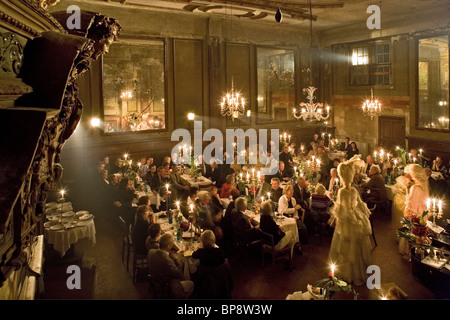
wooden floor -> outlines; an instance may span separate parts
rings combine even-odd
[[[143,282],[134,285],[130,273],[121,261],[121,238],[118,229],[100,219],[96,219],[97,237],[97,243],[93,248],[88,240],[83,240],[73,247],[74,254],[83,256],[82,263],[75,261],[61,261],[50,248],[46,252],[43,299],[150,299],[147,295],[147,284]],[[296,267],[291,271],[285,270],[283,261],[277,263],[275,272],[273,272],[270,263],[262,270],[260,253],[256,252],[239,259],[231,259],[234,284],[232,295],[233,299],[267,299],[284,300],[288,295],[297,291],[306,291],[307,284],[313,284],[327,276],[330,270],[327,260],[331,237],[325,237],[320,245],[319,237],[311,236],[309,244],[303,246],[303,255],[295,253],[293,262]],[[374,220],[374,229],[378,246],[373,249],[372,256],[372,263],[379,266],[381,271],[381,284],[394,283],[408,294],[408,299],[433,299],[433,294],[414,279],[411,273],[411,262],[402,259],[398,252],[395,231],[391,224],[389,216],[377,216]],[[66,281],[69,276],[66,272],[67,266],[74,263],[81,267],[81,290],[69,290],[66,286]],[[355,287],[361,299],[368,300],[379,299],[375,290],[369,290],[365,285]]]

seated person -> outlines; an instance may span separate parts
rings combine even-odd
[[[272,178],[271,183],[270,197],[272,202],[277,203],[283,194],[283,189],[281,188],[280,181],[278,178]]]
[[[171,188],[172,196],[171,194],[172,199],[179,199],[179,200],[187,198],[188,194],[189,194],[190,186],[188,182],[183,178],[181,177],[179,165],[173,163],[171,167],[172,168],[172,172],[170,174],[170,190]]]
[[[360,185],[362,191],[363,197],[363,201],[370,203],[388,200],[385,184],[384,178],[381,174],[381,171],[378,165],[372,165],[369,171],[369,175],[370,179],[369,181]]]
[[[364,170],[365,171],[361,172],[367,176],[369,175],[369,172],[372,165],[374,165],[373,159],[371,155],[368,155],[366,158],[366,163],[364,169]]]
[[[295,199],[293,196],[294,191],[292,185],[287,185],[283,191],[284,195],[279,199],[278,206],[278,213],[289,217],[293,217],[297,222],[297,226],[301,243],[306,244],[310,241],[308,239],[309,237],[307,228],[304,223],[305,215],[306,210],[301,207],[300,204],[297,204]]]
[[[294,188],[294,195],[293,195],[295,199],[297,204],[298,204],[304,209],[307,211],[309,210],[309,199],[311,195],[309,191],[308,190],[308,182],[302,177],[298,177],[296,183],[293,188]]]
[[[315,191],[312,195],[311,200],[311,223],[310,228],[316,228],[319,224],[329,221],[330,215],[327,210],[334,204],[332,200],[326,195],[326,188],[321,184],[316,184]]]
[[[413,147],[410,151],[410,156],[408,160],[408,163],[416,163],[420,165],[425,168],[429,166],[428,165],[427,161],[430,161],[418,152],[418,150],[414,148]]]
[[[174,239],[172,233],[166,233],[160,237],[160,249],[151,249],[148,253],[148,271],[150,275],[168,284],[169,286],[169,298],[180,299],[187,299],[192,293],[194,288],[194,284],[192,281],[183,279],[183,267],[178,258],[176,253],[172,251],[174,244]]]
[[[222,217],[222,212],[214,213],[212,205],[212,199],[208,191],[200,191],[198,195],[197,205],[198,211],[198,216],[196,217],[196,221],[201,229],[208,229],[213,231],[218,239],[221,239],[223,235],[222,230],[220,226]]]
[[[292,176],[294,172],[293,165],[293,159],[292,155],[289,151],[289,147],[290,146],[286,145],[283,147],[283,151],[279,154],[279,161],[284,163],[286,172],[286,175],[290,177]]]
[[[137,208],[135,220],[132,230],[132,238],[134,249],[136,254],[142,255],[146,255],[148,251],[146,247],[146,240],[148,236],[148,230],[150,225],[149,216],[150,211],[151,213],[151,208],[146,205],[142,205]]]
[[[261,202],[261,198],[263,197],[267,197],[267,193],[269,193],[272,187],[270,183],[266,182],[265,175],[261,175],[261,184],[257,191],[256,201]]]
[[[431,170],[437,173],[438,173],[438,180],[443,180],[448,181],[450,177],[449,171],[447,167],[444,164],[440,156],[437,156],[435,160],[433,160]]]
[[[221,169],[215,160],[211,160],[210,178],[213,183],[219,188],[221,187],[223,183],[221,180],[222,172],[221,174]]]
[[[448,187],[447,183],[442,179],[435,180],[431,175],[433,171],[429,168],[424,168],[425,172],[428,178],[429,186],[429,192],[430,196],[435,197],[442,197],[446,195]]]
[[[150,211],[148,214],[148,219],[150,223],[156,223],[156,216],[154,213],[153,207],[150,200],[150,197],[146,195],[139,197],[137,205],[138,207],[142,205],[148,206],[150,207]]]
[[[344,142],[342,142],[339,148],[340,151],[344,151],[348,153],[351,150],[352,146],[351,148],[350,138],[348,137],[346,137]],[[352,157],[346,157],[349,159]]]
[[[220,198],[228,198],[231,196],[235,199],[240,196],[240,192],[237,188],[234,174],[228,174],[226,178],[226,182],[222,185],[220,194]]]
[[[279,161],[279,169],[275,175],[274,174],[274,178],[278,178],[281,181],[289,181],[291,177],[291,176],[286,168],[285,170],[285,165],[283,161]]]
[[[122,217],[128,225],[133,224],[135,215],[135,210],[132,206],[132,203],[135,197],[135,192],[133,180],[130,180],[124,177],[119,183],[118,187],[115,192],[113,196],[113,203],[117,212],[117,215]]]
[[[159,243],[161,235],[161,227],[159,223],[154,223],[149,226],[148,232],[148,236],[146,240],[146,246],[147,250],[156,249],[160,249],[160,245]]]
[[[188,207],[190,204],[194,204],[195,205],[196,200],[198,196],[199,188],[197,187],[192,187],[189,191],[189,197],[188,195],[187,201]]]
[[[224,209],[225,209],[219,196],[218,192],[218,188],[214,186],[213,185],[210,189],[210,194],[212,201],[211,205],[212,205],[213,210],[213,214],[222,214]]]
[[[335,189],[339,188],[339,180],[337,170],[336,168],[332,168],[330,171],[330,176],[328,180],[327,186],[328,186],[327,190],[330,192],[334,192],[335,190]]]
[[[201,235],[201,242],[198,249],[192,253],[192,257],[200,260],[200,265],[204,267],[213,267],[221,265],[225,262],[225,255],[224,251],[215,244],[216,238],[214,234],[211,230],[205,230]]]
[[[240,197],[235,200],[235,208],[231,212],[231,221],[233,230],[234,240],[240,241],[244,241],[248,243],[259,239],[258,227],[253,225],[249,219],[245,214],[245,212],[247,209],[247,202],[244,197]]]
[[[273,236],[275,248],[275,250],[280,250],[287,246],[291,246],[291,259],[292,257],[295,241],[292,231],[284,231],[273,219],[273,212],[271,204],[269,201],[266,201],[261,204],[261,210],[260,229],[265,232]]]
[[[354,156],[360,154],[359,149],[358,149],[356,144],[355,142],[351,142],[351,149],[349,150],[347,150],[347,159],[351,159]]]

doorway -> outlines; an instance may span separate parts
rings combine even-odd
[[[379,130],[378,134],[379,140],[379,145],[388,150],[393,150],[397,145],[405,149],[405,117],[379,116]]]

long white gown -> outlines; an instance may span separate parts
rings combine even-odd
[[[349,188],[342,188],[338,190],[337,200],[331,210],[331,214],[336,218],[336,225],[329,253],[330,262],[335,263],[337,270],[336,275],[349,283],[353,283],[358,286],[364,284],[367,279],[367,268],[371,263],[371,251],[372,247],[370,239],[372,232],[369,217],[371,213],[361,198],[358,192],[353,186]]]

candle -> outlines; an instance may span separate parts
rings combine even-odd
[[[243,175],[242,171],[239,175],[241,180],[242,180],[243,176]]]
[[[423,151],[423,149],[419,149],[420,155],[422,155]]]
[[[166,186],[167,193],[169,190],[169,184],[164,185]]]
[[[334,276],[335,270],[335,266],[333,263],[331,266],[331,272],[333,278]]]
[[[440,215],[441,213],[442,215],[442,200],[439,200],[438,205]]]
[[[61,192],[60,190],[61,196],[62,201],[64,198],[65,190],[61,190]]]
[[[303,144],[301,147],[302,154],[304,150]]]
[[[128,157],[128,154],[124,154],[124,157],[126,161]]]
[[[257,175],[258,181],[261,177],[261,172],[259,171],[258,170]]]
[[[271,195],[269,191],[267,194],[268,200],[272,199],[270,197]]]
[[[176,205],[178,210],[180,210],[180,202],[178,201],[176,201]]]
[[[248,183],[249,180],[249,173],[247,171],[246,179]]]
[[[193,206],[195,205],[191,204],[190,205],[190,212],[193,212]]]
[[[256,169],[252,168],[252,178],[254,178],[255,174],[255,170]]]
[[[431,200],[429,197],[426,201],[427,211],[430,211],[430,206]]]
[[[435,210],[436,206],[436,199],[434,198],[432,199],[433,203],[433,212]]]
[[[261,197],[261,202],[264,202],[264,197]]]

